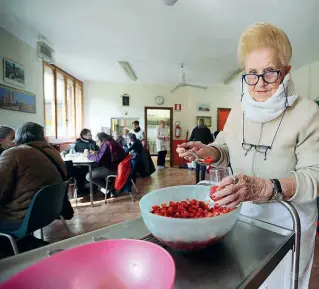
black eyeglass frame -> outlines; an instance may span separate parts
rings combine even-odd
[[[276,82],[279,78],[281,75],[281,71],[279,70],[269,70],[271,71],[267,71],[261,74],[249,73],[244,74],[243,73],[242,78],[246,83],[247,85],[252,86],[256,86],[259,81],[260,77],[262,78],[264,82],[268,84],[272,84]],[[276,80],[271,82],[267,81],[265,78],[265,74],[269,73],[273,73],[276,72],[277,74]],[[257,77],[257,81],[255,83],[251,84],[247,81],[246,77],[250,75],[252,75]]]

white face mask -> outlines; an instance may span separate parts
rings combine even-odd
[[[244,113],[245,117],[254,122],[261,123],[267,122],[275,119],[281,115],[284,111],[287,106],[292,106],[298,97],[295,91],[294,84],[291,78],[290,74],[287,74],[275,93],[267,101],[263,102],[258,102],[253,99],[248,90],[248,86],[244,81],[243,86],[244,84],[243,90],[244,94],[242,100],[242,106]]]

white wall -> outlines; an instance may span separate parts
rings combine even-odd
[[[301,96],[310,99],[314,100],[319,97],[319,61],[311,64],[298,69],[292,71],[292,75],[295,85],[296,90],[299,94]]]
[[[25,87],[21,89],[36,94],[36,114],[27,113],[8,110],[0,109],[0,124],[7,125],[16,128],[28,121],[36,122],[42,125],[44,124],[43,99],[43,73],[42,62],[37,60],[36,49],[25,43],[2,28],[0,28],[0,83],[10,86],[13,86],[3,82],[3,57],[10,59],[24,66],[25,70]]]
[[[156,106],[154,98],[158,95],[164,96],[165,102],[163,106],[172,107],[178,103],[182,104],[182,111],[173,113],[174,122],[181,121],[183,130],[182,138],[185,137],[186,129],[190,133],[192,129],[196,124],[196,116],[201,115],[212,116],[212,131],[217,128],[217,107],[231,108],[236,98],[240,98],[240,80],[235,80],[230,86],[218,85],[210,87],[207,91],[189,88],[182,88],[171,94],[172,86],[148,85],[108,83],[89,81],[84,82],[84,120],[85,126],[91,129],[94,133],[100,130],[101,126],[110,127],[111,117],[136,117],[140,119],[141,127],[144,127],[144,106]],[[292,76],[295,83],[296,89],[300,96],[310,99],[316,99],[319,95],[319,61],[312,64],[292,71]],[[198,103],[211,103],[211,113],[199,113],[196,109]],[[121,107],[121,95],[126,93],[130,95],[131,107]]]
[[[144,106],[156,106],[155,99],[157,95],[162,95],[165,99],[164,107],[172,107],[176,104],[182,104],[182,112],[173,112],[173,121],[181,121],[183,131],[182,138],[186,136],[186,130],[188,130],[190,135],[192,129],[196,124],[196,116],[212,116],[212,129],[216,131],[217,123],[217,107],[231,108],[236,96],[240,97],[236,84],[229,86],[220,85],[204,90],[189,88],[182,88],[173,93],[169,93],[173,86],[126,84],[106,83],[100,82],[88,81],[84,83],[84,120],[85,126],[91,129],[94,133],[100,130],[101,126],[105,126],[110,127],[112,117],[135,117],[139,119],[141,127],[144,127]],[[211,105],[211,112],[207,113],[197,112],[197,104],[208,103]],[[131,107],[121,107],[121,95],[127,93],[130,97]]]

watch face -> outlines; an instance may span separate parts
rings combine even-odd
[[[157,96],[155,99],[156,104],[160,105],[164,103],[164,98],[161,96]]]

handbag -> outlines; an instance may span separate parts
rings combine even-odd
[[[68,198],[68,193],[67,190],[64,196],[63,205],[61,215],[62,215],[64,219],[68,220],[72,219],[74,215],[74,211]],[[43,150],[30,144],[26,144],[29,146],[36,149],[44,154],[52,163],[58,171],[61,177],[63,182],[66,181],[66,177],[62,169],[57,163],[52,156]]]

